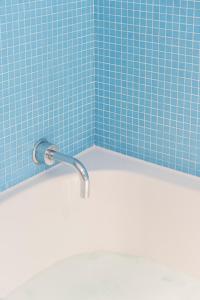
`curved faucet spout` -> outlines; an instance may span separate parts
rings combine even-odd
[[[81,189],[80,191],[81,197],[87,199],[89,196],[89,176],[87,171],[85,167],[79,160],[75,158],[53,150],[50,150],[48,151],[53,160],[61,162],[63,162],[74,167],[78,173],[80,178],[81,185]]]
[[[34,146],[32,156],[33,162],[38,165],[39,164],[52,165],[56,163],[54,162],[63,162],[70,165],[75,168],[78,173],[80,177],[81,185],[81,193],[80,193],[82,198],[88,198],[89,196],[90,185],[89,176],[87,171],[84,165],[77,159],[68,155],[58,152],[58,147],[55,145],[50,143],[45,139],[43,138],[38,141]]]

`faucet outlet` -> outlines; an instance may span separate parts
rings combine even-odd
[[[38,165],[43,164],[49,166],[53,165],[57,162],[63,162],[75,168],[79,175],[81,184],[81,193],[80,193],[82,198],[88,198],[89,196],[89,176],[87,171],[84,165],[77,159],[73,157],[58,152],[58,146],[48,142],[45,138],[41,139],[34,145],[32,157],[34,163]]]

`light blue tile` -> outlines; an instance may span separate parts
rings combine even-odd
[[[127,0],[105,1],[95,0],[95,25],[97,49],[95,54],[96,90],[96,119],[97,117],[95,140],[97,145],[182,171],[196,175],[200,174],[200,164],[199,117],[199,83],[200,11],[199,1],[175,1],[157,0],[152,1],[140,0],[135,1]],[[112,49],[112,54],[104,53],[97,50],[100,49]],[[107,116],[107,125],[99,116],[103,114]],[[107,96],[112,93],[115,105],[111,105],[111,99]],[[112,38],[105,37],[105,30],[104,25]],[[132,27],[129,26],[129,14],[131,17]],[[109,70],[110,77],[103,71]],[[120,8],[116,11],[112,6]],[[112,34],[108,31],[112,27]],[[103,105],[108,102],[108,106]],[[131,94],[128,89],[132,90]],[[102,13],[106,10],[106,14]]]
[[[94,144],[94,95],[95,91],[94,80],[94,25],[93,0],[46,1],[31,1],[7,0],[0,2],[0,16],[1,22],[0,26],[1,36],[0,40],[1,64],[0,91],[1,105],[0,126],[1,152],[2,158],[0,168],[0,189],[3,190],[37,173],[43,169],[33,165],[31,157],[32,146],[39,138],[44,137],[59,145],[61,150],[71,154],[75,154]]]

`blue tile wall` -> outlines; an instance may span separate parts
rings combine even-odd
[[[200,1],[180,0],[95,0],[95,77],[96,84],[95,88],[96,100],[95,143],[100,146],[188,173],[200,175],[200,76]]]
[[[122,153],[195,175],[200,175],[200,85],[200,1],[184,0],[133,0],[33,0],[1,0],[0,5],[0,150],[1,155],[0,166],[0,190],[3,190],[43,170],[43,168],[34,166],[31,159],[32,146],[39,138],[44,137],[59,145],[61,150],[73,155],[95,144]]]
[[[69,154],[75,154],[94,144],[94,95],[95,91],[94,80],[94,25],[93,0],[0,0],[0,132],[0,190],[4,190],[44,169],[33,165],[31,157],[33,143],[43,136],[59,145],[61,150]]]

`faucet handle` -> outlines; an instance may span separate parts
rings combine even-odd
[[[34,163],[38,165],[43,163],[49,166],[55,164],[55,160],[53,156],[51,151],[57,151],[59,150],[57,145],[50,143],[44,138],[41,139],[35,143],[32,154],[32,158]]]

